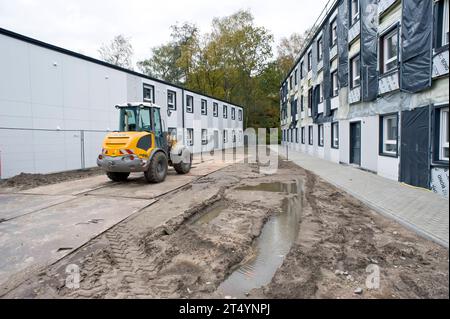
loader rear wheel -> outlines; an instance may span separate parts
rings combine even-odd
[[[108,177],[108,178],[115,182],[121,182],[126,181],[128,177],[131,174],[128,172],[108,172],[106,173]]]
[[[151,183],[159,183],[165,180],[167,174],[168,166],[168,161],[166,156],[163,152],[159,152],[155,154],[151,160],[148,170],[144,173],[146,180]]]

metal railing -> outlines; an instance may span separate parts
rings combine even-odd
[[[105,135],[111,131],[101,130],[88,130],[80,129],[76,130],[58,129],[41,129],[6,127],[0,127],[0,178],[8,178],[21,173],[49,173],[69,170],[82,169],[96,166],[96,159],[101,150],[101,146]]]

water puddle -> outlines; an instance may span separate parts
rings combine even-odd
[[[293,194],[297,194],[299,191],[299,185],[296,183],[287,183],[275,182],[273,183],[264,183],[253,186],[245,186],[237,188],[237,190],[256,191],[276,192],[280,192]]]
[[[245,298],[247,292],[255,288],[258,288],[269,283],[278,268],[282,263],[285,256],[289,251],[298,234],[301,208],[301,186],[296,183],[289,184],[285,183],[268,183],[255,186],[242,187],[241,190],[252,190],[274,192],[284,192],[296,195],[285,199],[283,202],[282,213],[274,215],[268,220],[255,244],[255,253],[242,263],[218,288],[218,292],[225,296],[229,296],[239,298]]]
[[[194,224],[199,225],[206,224],[210,222],[218,216],[219,216],[222,211],[226,208],[226,204],[224,201],[220,201],[216,203],[215,203],[209,207],[207,209],[204,213],[198,216],[194,216],[191,220],[191,223]]]

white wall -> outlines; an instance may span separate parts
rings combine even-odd
[[[165,127],[177,127],[178,135],[182,135],[182,89],[66,54],[0,34],[0,154],[1,178],[8,178],[21,172],[34,173],[46,173],[81,168],[81,137],[80,130],[98,130],[105,131],[118,129],[119,117],[115,105],[126,102],[143,101],[143,83],[155,86],[155,101],[161,108]],[[219,102],[219,117],[213,120],[212,99],[184,90],[185,94],[194,96],[194,114],[185,113],[185,128],[193,127],[195,119],[199,122],[195,132],[194,152],[201,152],[201,129],[207,127],[209,134],[213,134],[212,128],[220,130],[220,143],[222,139],[222,129],[230,129],[228,147],[232,147],[231,138],[231,129],[235,129],[237,138],[236,146],[241,146],[244,142],[238,138],[238,132],[243,130],[243,121],[238,120],[238,107],[228,103],[228,119],[223,119],[222,110],[223,102]],[[96,165],[96,157],[100,151],[105,132],[85,132],[85,162],[87,167]],[[177,109],[168,117],[167,110],[167,89],[177,92]],[[201,115],[200,99],[208,100],[208,116]],[[231,121],[231,107],[236,107],[236,119]],[[7,130],[3,128],[41,129],[39,130]]]

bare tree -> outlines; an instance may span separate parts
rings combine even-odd
[[[130,42],[130,38],[126,38],[122,35],[118,35],[108,44],[103,44],[98,51],[103,61],[125,68],[133,70],[132,62],[133,50],[132,46]]]

